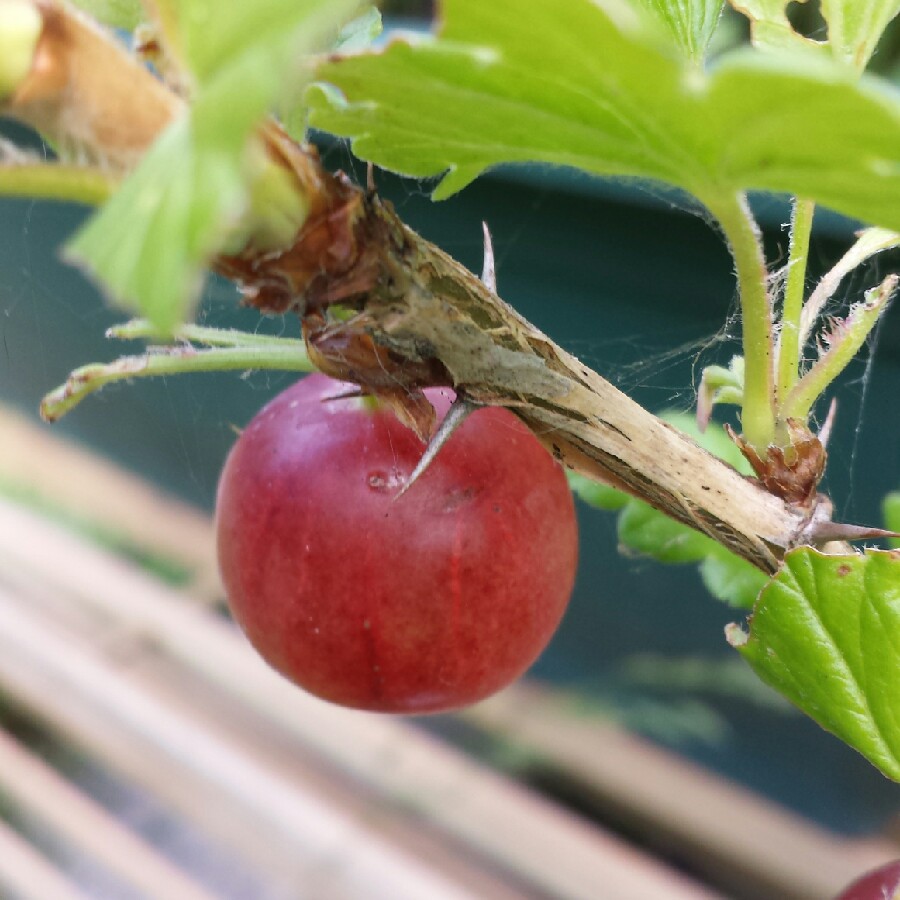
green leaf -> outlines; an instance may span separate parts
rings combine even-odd
[[[377,8],[372,6],[344,26],[340,31],[337,37],[334,48],[336,52],[347,53],[354,52],[368,48],[382,32],[383,26],[381,15]]]
[[[641,0],[643,7],[660,22],[686,57],[697,63],[702,63],[711,39],[720,18],[724,0],[645,0]]]
[[[571,490],[584,502],[596,508],[611,511],[617,511],[630,502],[629,496],[611,486],[591,480],[580,474],[567,470],[566,473]]]
[[[369,47],[382,31],[382,21],[380,13],[375,7],[367,7],[362,13],[342,27],[336,37],[331,50],[343,53],[358,52]],[[295,81],[283,95],[277,110],[277,114],[283,126],[291,137],[298,142],[307,141],[307,109],[304,100],[304,95],[308,77],[300,81]]]
[[[175,44],[184,64],[199,84],[208,84],[222,71],[244,64],[241,59],[247,54],[254,57],[267,56],[271,69],[284,74],[285,64],[302,62],[301,54],[312,45],[330,46],[342,24],[363,4],[359,1],[336,0],[330,3],[319,0],[256,0],[252,3],[222,4],[213,0],[167,0],[158,4],[161,8],[161,18],[169,24],[169,37]],[[325,43],[320,40],[323,26],[331,35]],[[257,73],[265,78],[266,74],[261,66]]]
[[[628,175],[661,180],[684,188],[707,202],[747,188],[791,192],[876,224],[900,229],[900,94],[876,79],[856,80],[854,73],[830,60],[744,50],[728,54],[706,75],[659,41],[659,30],[605,0],[570,0],[557,4],[533,4],[523,16],[516,0],[446,0],[442,38],[393,44],[381,55],[364,55],[322,65],[317,76],[328,85],[310,88],[311,125],[354,139],[354,152],[379,165],[414,176],[444,175],[434,197],[449,197],[492,165],[515,162],[544,162],[606,175]]]
[[[206,266],[212,257],[248,236],[283,234],[286,222],[303,213],[302,204],[284,204],[272,210],[272,222],[254,201],[254,190],[271,191],[272,167],[251,138],[257,125],[299,74],[298,67],[310,53],[332,44],[341,24],[360,6],[358,0],[275,0],[230,6],[226,10],[206,0],[194,0],[176,5],[161,3],[160,14],[180,39],[197,79],[191,110],[163,134],[122,187],[67,247],[69,256],[92,271],[120,304],[146,317],[164,334],[184,320],[202,285]]]
[[[900,2],[896,0],[822,0],[822,13],[828,24],[828,36],[832,51],[836,56],[860,71],[866,66],[880,38],[890,21],[900,13]]]
[[[826,45],[806,38],[794,30],[786,14],[785,9],[788,0],[729,0],[737,11],[746,15],[750,22],[752,43],[760,49],[827,53]],[[807,0],[798,0],[802,3]]]
[[[900,492],[891,492],[883,499],[883,515],[886,529],[895,532],[900,532]],[[892,547],[900,547],[900,539],[892,539],[890,542]]]
[[[712,552],[715,543],[708,537],[669,518],[642,501],[633,500],[624,507],[618,518],[618,535],[621,543],[631,549],[665,563],[684,563],[699,562]]]
[[[782,693],[816,721],[864,755],[888,777],[900,781],[900,553],[867,549],[864,555],[825,555],[805,546],[787,553],[783,568],[762,591],[750,620],[749,635],[734,624],[728,630],[728,637],[761,678]]]
[[[141,0],[74,0],[73,5],[79,8],[96,20],[111,27],[131,31],[139,24],[147,19]]]
[[[727,367],[712,365],[704,368],[697,392],[697,422],[705,428],[710,420],[713,409],[717,404],[727,404],[742,405],[744,396],[745,366],[743,356],[734,356]]]
[[[704,585],[711,594],[719,600],[735,607],[752,608],[761,590],[769,580],[768,576],[753,565],[717,544],[712,553],[701,561],[699,569]]]
[[[221,245],[244,211],[246,199],[240,168],[229,154],[217,154],[199,147],[187,117],[173,124],[150,150],[140,166],[98,214],[94,216],[67,246],[67,255],[75,262],[85,264],[97,275],[118,304],[139,311],[163,333],[168,333],[183,319],[188,305],[201,289],[205,262]]]

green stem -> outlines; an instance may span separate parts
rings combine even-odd
[[[68,202],[75,202],[94,206],[102,203],[114,192],[119,180],[97,168],[82,166],[70,166],[53,163],[7,163],[0,165],[0,196],[23,196]]]
[[[264,341],[252,340],[242,345],[220,346],[199,350],[192,346],[149,348],[145,354],[123,357],[109,364],[90,364],[72,372],[65,383],[45,396],[41,404],[41,415],[47,421],[57,421],[90,394],[111,383],[135,378],[188,373],[262,369],[307,372],[313,369],[301,341],[268,337]],[[264,338],[258,335],[247,335],[252,339]]]
[[[718,221],[729,244],[735,264],[742,314],[743,351],[745,368],[744,395],[741,417],[743,435],[752,447],[762,452],[773,442],[775,435],[772,311],[767,286],[767,270],[759,230],[743,192],[734,195],[718,196],[705,203]]]
[[[859,267],[868,259],[879,252],[900,246],[900,234],[882,228],[872,227],[859,233],[857,241],[832,268],[822,278],[804,305],[800,321],[800,346],[804,346],[810,337],[828,303],[846,276]]]
[[[785,419],[790,418],[805,421],[816,401],[854,358],[883,313],[900,279],[897,275],[890,275],[878,286],[866,292],[864,301],[853,307],[845,320],[835,322],[827,338],[830,345],[828,349],[796,384],[792,390],[784,399],[782,413]]]
[[[292,352],[305,355],[305,342],[298,338],[287,338],[232,329],[224,329],[187,323],[178,326],[170,336],[162,333],[147,319],[134,319],[126,323],[109,328],[106,333],[106,337],[124,340],[144,339],[157,340],[167,338],[176,342],[183,341],[211,347],[254,348],[273,351],[277,357],[284,353]]]
[[[801,353],[800,338],[800,324],[804,301],[805,283],[809,245],[815,206],[813,201],[795,198],[793,208],[788,266],[778,344],[778,382],[777,397],[780,405],[798,380]]]

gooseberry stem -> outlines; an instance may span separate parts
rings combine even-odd
[[[815,206],[813,201],[795,198],[791,222],[789,255],[778,343],[778,375],[777,402],[779,407],[798,380],[801,351],[800,323],[804,304],[804,295],[809,245]]]
[[[241,371],[260,369],[307,372],[313,369],[302,340],[190,325],[177,329],[175,337],[183,343],[174,346],[148,347],[145,353],[121,357],[111,363],[86,365],[72,372],[66,382],[45,396],[40,407],[41,416],[47,421],[56,421],[76,406],[86,397],[108,384],[135,378],[200,372]],[[111,330],[109,336],[128,338],[153,336],[153,329],[147,322],[137,321]],[[205,349],[199,349],[195,344],[205,345]]]
[[[878,286],[866,292],[864,301],[854,306],[845,320],[833,320],[831,329],[823,339],[827,347],[816,362],[796,384],[784,399],[783,408],[783,417],[803,420],[807,418],[815,402],[854,358],[879,320],[898,284],[898,276],[890,275]]]
[[[731,250],[735,265],[742,313],[743,349],[745,372],[743,402],[741,417],[743,435],[751,446],[763,453],[775,438],[774,373],[773,359],[774,351],[772,309],[767,286],[767,269],[759,230],[744,193],[717,196],[705,203],[718,221]]]
[[[118,185],[118,179],[111,173],[96,167],[52,163],[5,161],[0,167],[0,195],[8,197],[25,197],[77,203],[92,206],[100,205],[112,195]]]

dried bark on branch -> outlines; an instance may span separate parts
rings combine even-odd
[[[296,311],[301,317],[311,357],[323,371],[407,406],[408,419],[417,421],[421,388],[432,385],[451,386],[477,404],[505,406],[515,411],[558,459],[576,471],[619,488],[718,541],[763,570],[773,572],[786,549],[809,539],[808,529],[825,509],[820,503],[798,508],[767,492],[758,481],[746,478],[636,403],[525,320],[467,269],[403,224],[390,205],[333,175],[320,181],[333,200],[307,221],[294,246],[282,254],[223,260],[219,268],[242,284],[246,301],[267,312]],[[336,304],[356,312],[349,318],[328,319],[328,308]],[[317,166],[315,156],[305,151],[303,166]]]

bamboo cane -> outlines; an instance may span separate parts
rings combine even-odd
[[[292,809],[291,793],[267,778],[237,752],[204,732],[202,718],[162,706],[128,679],[130,673],[96,660],[72,635],[99,630],[98,623],[60,632],[59,616],[72,616],[72,606],[84,607],[132,636],[146,636],[177,659],[180,666],[200,675],[228,695],[273,719],[301,745],[315,750],[358,781],[371,786],[526,882],[562,898],[589,897],[592,884],[606,883],[608,900],[658,895],[677,900],[712,900],[714,894],[690,883],[612,837],[478,766],[457,752],[399,720],[344,711],[307,696],[276,675],[253,654],[232,627],[121,562],[6,502],[0,502],[0,681],[67,730],[130,767],[134,776],[147,777],[141,763],[161,772],[163,759],[181,775],[176,783],[196,794],[212,786],[253,809],[256,818],[280,824],[282,833],[299,830],[303,806]],[[136,760],[136,736],[148,744]],[[13,596],[26,596],[30,614]]]
[[[164,897],[168,900],[214,900],[214,896],[117,821],[107,812],[21,744],[7,732],[0,730],[0,792],[53,830],[65,843],[97,861],[127,884],[141,891],[149,898]]]
[[[38,851],[16,831],[0,819],[0,896],[14,897],[18,900],[91,900],[75,885],[52,863]]]

